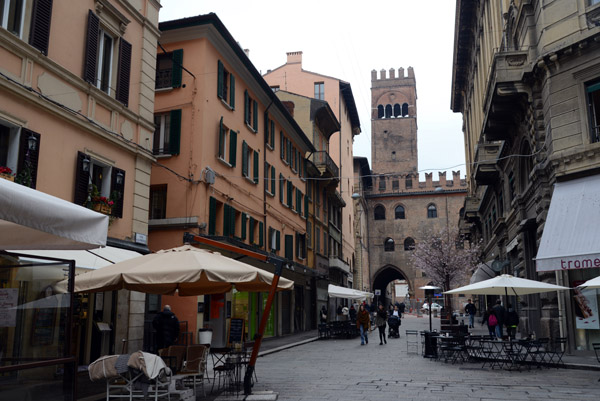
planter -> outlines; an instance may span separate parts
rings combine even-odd
[[[0,178],[1,178],[14,182],[15,178],[16,177],[10,174],[0,173]]]
[[[95,203],[97,204],[93,204],[92,208],[93,210],[103,214],[110,215],[111,215],[112,211],[112,207],[101,203]]]

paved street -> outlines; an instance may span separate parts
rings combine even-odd
[[[319,340],[258,358],[257,366],[258,380],[253,391],[273,390],[279,394],[279,400],[459,400],[597,400],[600,389],[600,372],[576,369],[533,369],[529,371],[512,371],[481,369],[481,363],[468,363],[453,365],[426,359],[419,354],[407,354],[404,330],[410,328],[421,330],[428,328],[428,317],[406,316],[400,329],[401,339],[389,339],[387,345],[380,346],[376,330],[372,333],[368,346],[361,346],[359,338],[348,340]],[[439,323],[439,319],[434,319],[434,329]]]

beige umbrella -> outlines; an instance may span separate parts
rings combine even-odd
[[[578,286],[579,287],[583,288],[596,289],[600,289],[600,276],[598,276],[583,283]]]
[[[268,292],[274,275],[266,271],[222,255],[219,253],[186,245],[134,258],[75,276],[75,292],[95,292],[125,289],[147,293],[171,295],[177,290],[180,296],[188,296],[206,294],[217,294],[230,291],[234,286],[238,291],[257,292]],[[278,290],[293,289],[293,282],[284,278],[279,278]],[[66,280],[56,285],[60,289],[66,288]]]
[[[477,295],[510,295],[515,295],[519,296],[533,294],[562,290],[569,290],[570,288],[533,280],[515,277],[507,274],[502,275],[486,280],[444,292],[444,294],[452,294],[461,293]]]

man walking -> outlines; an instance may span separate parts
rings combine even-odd
[[[471,299],[468,299],[468,301],[464,308],[465,312],[469,317],[469,328],[474,328],[474,321],[475,315],[477,310],[475,306],[471,301]]]
[[[179,334],[179,321],[171,309],[170,305],[165,305],[164,310],[156,315],[152,324],[157,334],[157,350],[167,348],[172,345],[177,341]]]
[[[494,305],[493,311],[496,317],[497,321],[497,325],[495,329],[497,338],[502,339],[503,335],[503,326],[506,319],[506,309],[503,307],[500,299],[497,299],[495,307]]]

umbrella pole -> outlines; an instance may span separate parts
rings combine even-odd
[[[250,360],[246,369],[244,380],[244,395],[251,395],[252,382],[252,378],[254,371],[256,361],[265,329],[268,319],[274,297],[278,284],[279,278],[280,278],[283,266],[283,262],[277,260],[276,267],[273,279],[266,304],[263,313],[257,335],[255,336],[255,340]]]

